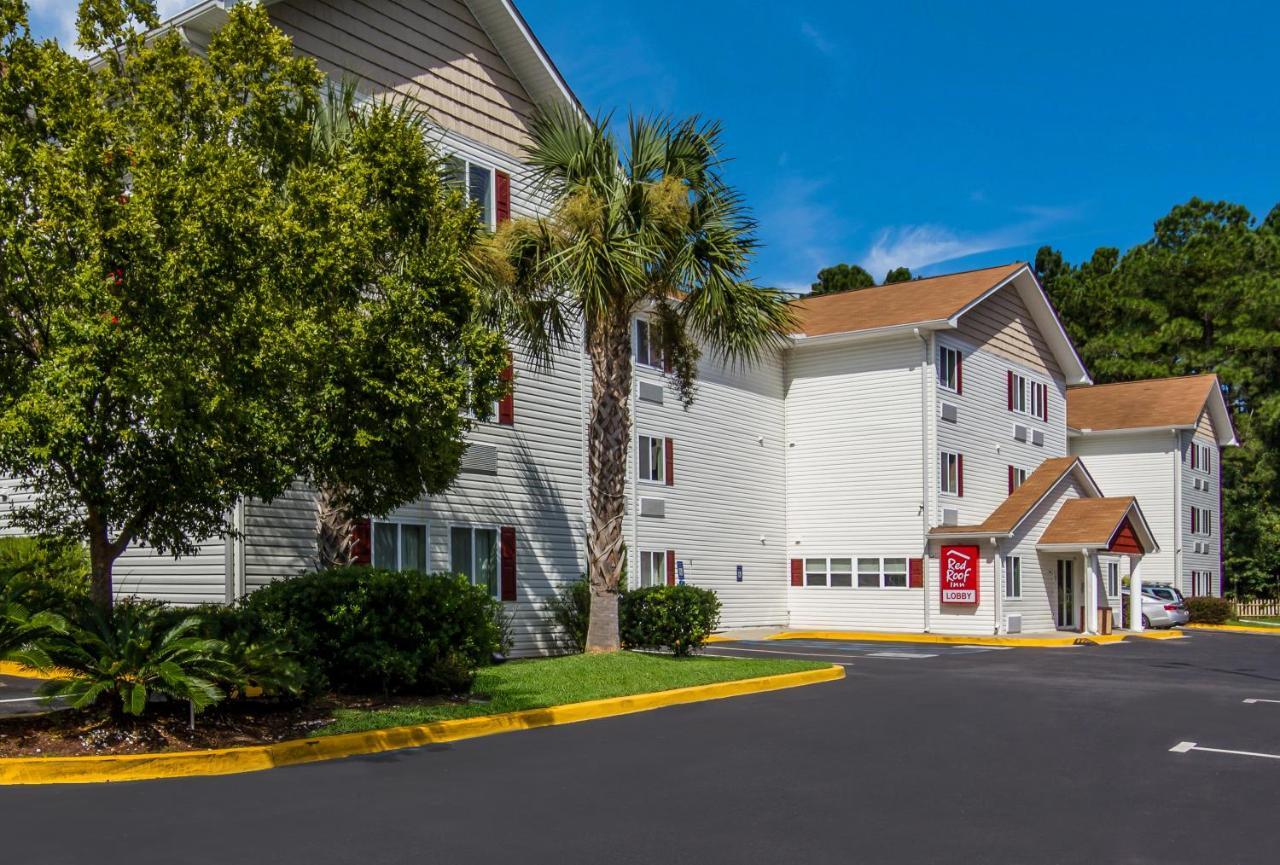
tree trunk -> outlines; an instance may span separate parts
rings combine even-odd
[[[113,566],[118,554],[110,540],[107,525],[95,508],[89,508],[87,517],[91,574],[90,598],[94,603],[105,610],[110,610],[113,604]]]
[[[319,569],[323,569],[348,566],[354,563],[355,520],[341,503],[342,497],[340,490],[321,488],[317,494],[317,516],[316,527],[318,551],[317,556]]]
[[[591,598],[586,650],[590,653],[613,652],[620,648],[618,609],[618,588],[625,565],[623,529],[628,458],[631,422],[629,401],[632,377],[630,350],[630,315],[598,325],[588,335],[588,351],[592,367],[592,403],[588,435],[590,526],[587,540],[588,570]]]

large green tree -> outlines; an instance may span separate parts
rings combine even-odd
[[[546,194],[551,210],[545,218],[515,219],[496,234],[487,270],[496,308],[535,354],[544,358],[577,327],[581,327],[592,375],[588,427],[589,523],[587,549],[591,603],[586,650],[611,652],[619,647],[617,593],[625,565],[623,527],[631,421],[632,319],[639,313],[649,314],[655,343],[687,405],[693,398],[701,345],[729,361],[751,363],[782,342],[795,324],[783,292],[756,287],[745,278],[754,243],[754,224],[738,195],[721,176],[720,127],[713,123],[632,117],[621,142],[604,122],[593,122],[568,109],[548,110],[534,120],[528,159]]]
[[[10,522],[32,532],[78,540],[89,546],[93,598],[110,606],[113,563],[131,543],[175,554],[190,552],[198,539],[226,531],[230,508],[242,497],[272,499],[298,477],[332,491],[343,511],[377,513],[448,484],[457,471],[465,425],[459,410],[488,404],[499,392],[505,349],[501,337],[479,326],[462,262],[478,231],[473,214],[441,183],[439,163],[410,113],[382,104],[347,118],[353,131],[337,142],[316,134],[322,119],[321,76],[256,5],[238,4],[203,56],[189,52],[177,33],[146,42],[140,34],[157,22],[151,0],[85,0],[79,22],[80,48],[101,59],[91,64],[30,35],[22,0],[0,0],[0,417],[0,473],[24,478],[36,495],[9,511]]]
[[[1260,225],[1242,205],[1192,199],[1156,222],[1153,237],[1122,254],[1113,247],[1098,248],[1089,261],[1073,267],[1055,250],[1043,247],[1036,256],[1036,269],[1095,379],[1101,382],[1211,372],[1219,374],[1243,445],[1224,452],[1225,539],[1228,588],[1243,595],[1280,593],[1280,207],[1275,208]]]
[[[811,295],[822,295],[870,287],[875,285],[875,280],[865,269],[858,265],[851,265],[843,263],[821,269],[817,275],[817,281],[811,285]]]

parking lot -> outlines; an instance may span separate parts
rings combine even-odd
[[[129,863],[173,862],[372,863],[412,862],[699,863],[1270,863],[1275,861],[1274,824],[1280,785],[1280,701],[1280,674],[1280,638],[1198,633],[1185,641],[1130,641],[1114,646],[1002,650],[891,644],[768,643],[766,648],[844,663],[847,677],[838,682],[374,756],[238,776],[86,787],[0,788],[10,861]],[[716,646],[716,654],[759,648],[749,644]]]

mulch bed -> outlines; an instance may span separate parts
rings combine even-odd
[[[41,715],[0,718],[0,757],[85,756],[150,753],[248,746],[306,737],[332,721],[334,708],[376,709],[431,701],[423,698],[368,698],[332,695],[305,705],[284,705],[264,700],[227,701],[197,716],[195,730],[190,730],[187,704],[149,704],[145,716],[114,721],[102,713],[67,710],[54,711]]]

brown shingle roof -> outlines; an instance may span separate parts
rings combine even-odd
[[[969,526],[942,526],[932,529],[930,535],[972,535],[993,534],[998,535],[1011,533],[1022,520],[1040,501],[1078,462],[1078,457],[1069,457],[1048,458],[980,524]]]
[[[1019,263],[814,297],[808,296],[791,302],[798,320],[800,332],[809,337],[868,330],[948,319],[1024,267],[1025,263]]]
[[[1215,374],[1200,375],[1078,387],[1068,390],[1068,427],[1080,430],[1138,429],[1167,426],[1194,426],[1218,381]]]
[[[1114,498],[1082,498],[1072,499],[1064,503],[1038,540],[1037,544],[1056,545],[1107,546],[1136,500],[1130,496]]]

